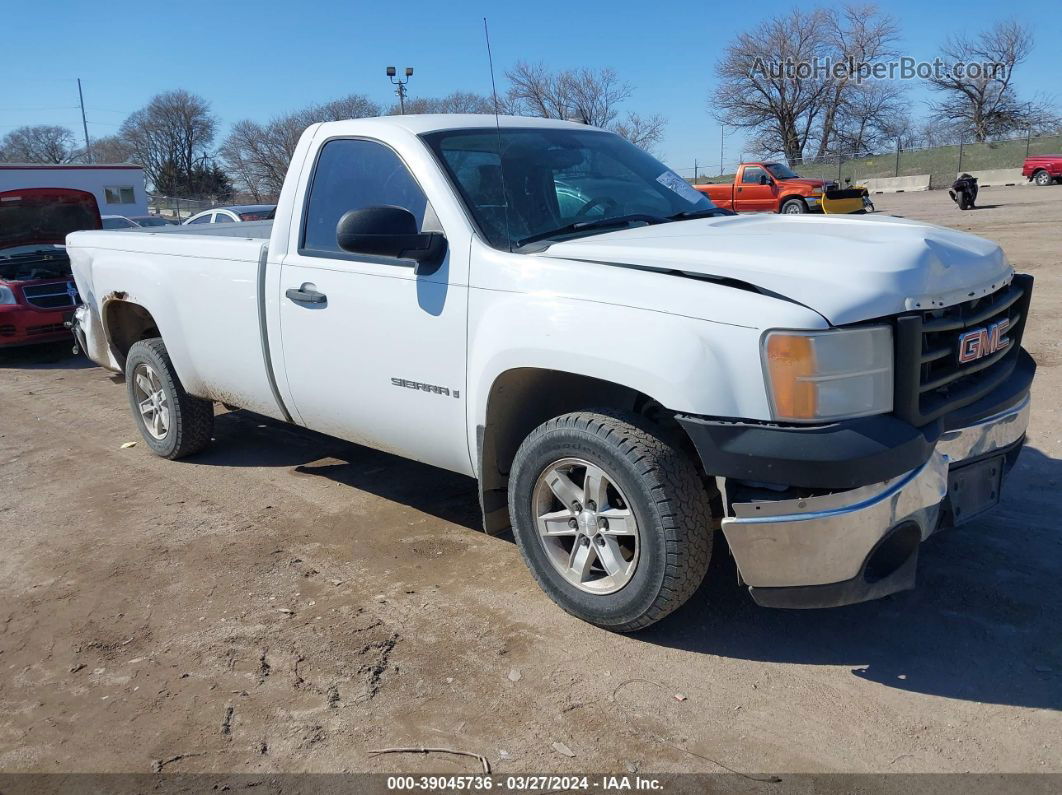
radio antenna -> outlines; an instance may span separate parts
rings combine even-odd
[[[500,130],[499,104],[495,80],[493,62],[487,19],[483,17],[483,25],[491,80],[494,111],[496,124],[497,152],[499,159],[499,175],[501,183],[507,247],[512,252],[512,240],[509,223],[508,192],[506,187],[503,163],[502,146],[502,138]]]

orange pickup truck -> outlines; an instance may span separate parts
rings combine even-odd
[[[737,212],[770,212],[788,214],[799,214],[823,211],[823,197],[828,191],[831,206],[827,211],[844,213],[861,212],[864,208],[862,197],[866,192],[859,188],[839,189],[836,183],[820,179],[802,178],[784,164],[775,162],[751,162],[739,165],[733,183],[694,185],[696,189],[707,195],[717,206]]]

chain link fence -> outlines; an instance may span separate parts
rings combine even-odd
[[[843,182],[850,179],[853,184],[869,178],[909,176],[930,174],[930,188],[944,188],[950,186],[958,173],[991,169],[1021,168],[1027,155],[1062,153],[1062,134],[1038,136],[1027,135],[1005,140],[980,143],[960,143],[936,147],[910,148],[896,147],[893,151],[852,153],[822,158],[807,158],[789,165],[801,176]],[[699,164],[691,169],[679,169],[680,173],[695,184],[732,181],[738,162],[723,163],[722,174],[707,175],[704,167]]]

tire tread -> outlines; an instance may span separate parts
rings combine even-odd
[[[542,438],[560,431],[582,431],[612,446],[625,457],[646,484],[665,535],[666,557],[662,585],[654,601],[642,614],[621,623],[607,626],[611,631],[630,632],[644,628],[664,618],[688,600],[701,584],[707,570],[712,547],[711,512],[709,495],[696,468],[686,454],[664,440],[642,415],[610,409],[597,409],[570,413],[546,421],[531,432],[521,445],[513,464],[514,473],[528,453]],[[528,556],[521,543],[521,553],[537,582],[548,594],[551,590]],[[509,499],[515,528],[517,520],[513,489],[516,479],[511,473]]]

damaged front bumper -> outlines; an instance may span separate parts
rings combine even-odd
[[[830,493],[774,499],[769,490],[734,481],[726,484],[728,512],[721,525],[741,575],[756,602],[764,606],[802,608],[837,606],[869,600],[914,587],[919,544],[940,527],[965,522],[997,503],[1003,478],[1012,466],[1023,443],[1031,410],[1027,393],[1017,403],[975,423],[941,433],[926,461],[910,471],[874,484]]]

